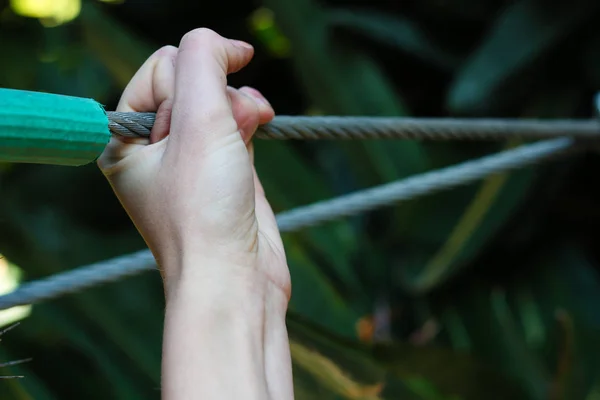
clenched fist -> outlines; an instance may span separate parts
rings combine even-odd
[[[179,48],[164,47],[151,56],[138,71],[123,93],[117,111],[156,112],[156,121],[149,139],[113,138],[97,163],[156,258],[164,280],[167,305],[166,311],[163,368],[163,398],[183,399],[194,398],[291,398],[291,365],[285,325],[285,314],[290,295],[290,279],[283,246],[274,216],[253,166],[252,136],[259,125],[269,122],[274,116],[274,110],[257,90],[245,87],[238,90],[227,86],[227,75],[243,68],[253,57],[253,47],[246,43],[227,39],[208,29],[197,29],[183,36]]]

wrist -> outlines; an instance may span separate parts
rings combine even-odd
[[[267,307],[266,302],[266,296],[262,295],[261,291],[235,282],[226,281],[224,276],[219,276],[206,274],[198,275],[199,279],[193,278],[188,273],[183,273],[180,280],[171,286],[166,295],[166,314],[172,316],[177,314],[184,316],[186,320],[193,324],[197,321],[201,326],[212,326],[211,331],[218,336],[220,331],[232,329],[238,330],[245,326],[244,330],[256,330],[262,325],[266,318]]]
[[[258,392],[257,398],[266,398],[267,388],[262,384],[265,380],[264,373],[265,346],[264,333],[271,318],[264,297],[257,295],[261,292],[248,285],[241,285],[238,279],[233,280],[229,273],[230,265],[209,264],[199,260],[192,265],[183,265],[179,278],[167,294],[163,351],[163,380],[165,389],[174,393],[191,392],[202,392],[204,397],[219,398],[223,397],[223,383],[218,377],[229,380],[231,376],[235,377],[236,384],[225,389],[232,392],[226,396],[233,398],[243,396],[238,388],[252,388]]]
[[[235,260],[203,255],[202,257],[179,257],[170,264],[164,265],[165,289],[167,304],[175,299],[184,299],[206,309],[211,309],[218,312],[229,313],[239,310],[258,318],[260,314],[266,309],[270,312],[275,311],[284,318],[287,310],[288,296],[270,280],[255,257],[248,257],[245,262],[240,259]]]
[[[256,255],[251,253],[236,252],[226,249],[217,250],[216,246],[205,245],[198,243],[194,246],[184,246],[180,244],[167,242],[170,246],[166,246],[163,240],[162,246],[154,251],[158,263],[164,279],[165,286],[169,288],[179,286],[182,282],[189,282],[195,285],[210,280],[221,281],[235,278],[238,274],[246,274],[251,270],[256,270],[255,266],[257,262]]]

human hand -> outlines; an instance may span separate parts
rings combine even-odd
[[[274,216],[253,166],[253,151],[251,139],[258,125],[269,122],[274,116],[273,109],[259,92],[250,88],[233,89],[227,86],[227,75],[243,68],[254,55],[251,45],[226,39],[208,29],[199,29],[184,35],[179,48],[165,46],[147,60],[126,88],[117,109],[124,112],[156,111],[156,120],[149,139],[112,138],[97,163],[156,258],[162,272],[167,303],[163,344],[162,399],[205,398],[292,399],[293,395],[290,354],[285,319],[291,289],[289,272],[281,239]]]
[[[238,90],[226,86],[226,76],[243,68],[253,56],[253,48],[248,44],[226,39],[207,29],[200,29],[189,33],[182,39],[180,48],[164,47],[151,56],[140,69],[125,90],[118,106],[117,111],[156,111],[156,121],[149,139],[112,138],[98,163],[128,213],[154,254],[162,270],[166,285],[171,286],[180,281],[181,275],[192,271],[182,270],[185,265],[202,261],[222,270],[224,265],[240,274],[260,272],[288,298],[290,291],[289,276],[282,243],[275,219],[253,166],[253,152],[251,139],[258,125],[269,122],[274,116],[274,110],[257,90],[245,87]],[[194,265],[195,273],[202,269],[202,265]]]

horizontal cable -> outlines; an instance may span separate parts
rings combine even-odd
[[[400,201],[412,199],[476,181],[492,174],[499,173],[523,167],[568,153],[579,148],[571,138],[557,138],[518,147],[452,166],[418,175],[394,182],[284,212],[277,214],[277,222],[281,232],[290,232],[327,221],[371,210]],[[115,258],[61,273],[46,278],[21,285],[13,292],[0,297],[0,309],[5,309],[19,305],[35,303],[41,300],[53,298],[96,285],[113,281],[148,270],[157,268],[150,250],[142,250],[135,253]]]
[[[468,139],[472,140],[543,139],[560,137],[585,138],[600,138],[600,122],[595,119],[568,120],[502,119],[483,119],[376,117],[304,116],[276,116],[272,122],[259,127],[255,137],[263,139],[285,140],[289,139],[304,140],[317,140],[396,139],[435,140]],[[155,113],[115,112],[108,112],[109,128],[114,134],[129,137],[148,137],[153,126],[155,117]]]

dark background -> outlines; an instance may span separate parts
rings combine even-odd
[[[599,364],[600,302],[597,171],[598,155],[592,146],[588,151],[546,164],[491,177],[471,185],[312,228],[284,235],[294,291],[288,319],[297,399],[545,399],[594,400],[600,398]],[[350,1],[283,0],[202,2],[162,0],[113,3],[85,0],[69,21],[60,21],[60,14],[80,3],[76,0],[56,1],[52,10],[39,1],[0,1],[0,87],[41,91],[93,98],[113,110],[125,84],[145,59],[163,44],[177,45],[185,32],[204,25],[223,35],[253,43],[257,52],[251,64],[228,81],[233,86],[252,85],[264,93],[279,114],[581,118],[593,117],[593,98],[600,85],[600,2],[536,0],[508,1],[474,0]],[[147,272],[124,280],[34,305],[19,326],[2,337],[0,362],[33,356],[32,362],[0,370],[3,375],[22,374],[25,378],[0,381],[2,399],[143,399],[160,398],[160,354],[163,306],[162,287],[158,272]],[[0,173],[0,252],[28,281],[141,249],[145,246],[95,165],[76,167],[4,164]],[[461,142],[368,141],[360,142],[256,142],[257,169],[276,212],[438,168],[514,146],[522,142]]]

